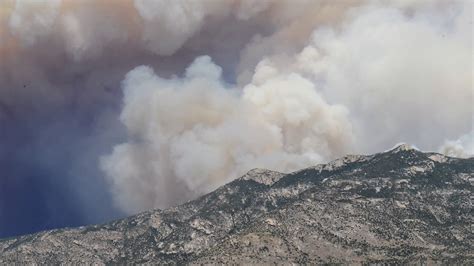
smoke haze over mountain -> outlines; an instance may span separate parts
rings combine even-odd
[[[285,172],[328,161],[348,153],[371,153],[386,149],[400,142],[407,142],[423,150],[440,151],[452,156],[468,157],[473,155],[473,106],[472,3],[468,1],[370,1],[288,0],[262,1],[256,0],[196,1],[96,0],[72,1],[2,0],[0,5],[0,166],[3,174],[0,178],[0,236],[26,232],[51,227],[95,222],[151,208],[163,208],[194,198],[219,186],[255,167],[261,167]],[[15,229],[15,220],[40,219],[36,227],[26,224]],[[29,212],[27,208],[36,208],[38,212]]]

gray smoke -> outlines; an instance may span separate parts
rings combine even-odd
[[[46,114],[75,108],[81,112],[92,112],[110,126],[97,128],[88,145],[96,143],[110,147],[104,136],[123,135],[123,128],[112,121],[118,116],[128,135],[107,154],[98,159],[100,152],[89,155],[98,160],[118,206],[129,213],[157,207],[165,207],[194,198],[215,188],[255,167],[284,171],[290,171],[330,160],[347,153],[368,153],[384,150],[399,142],[411,143],[424,150],[442,151],[449,155],[472,156],[473,105],[472,36],[472,3],[468,1],[291,1],[228,0],[224,1],[147,1],[143,0],[93,1],[8,1],[1,2],[0,25],[0,103],[0,122],[27,117],[32,113]],[[120,81],[123,92],[123,104],[119,114],[116,108]]]

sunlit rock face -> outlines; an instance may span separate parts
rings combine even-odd
[[[276,263],[403,263],[473,264],[474,260],[472,253],[474,235],[472,231],[473,216],[472,197],[474,181],[474,158],[462,159],[449,157],[433,153],[424,153],[407,145],[403,145],[389,151],[368,156],[350,155],[329,163],[286,174],[260,169],[254,169],[242,177],[198,199],[173,208],[151,211],[103,225],[56,230],[0,241],[0,264],[21,263],[89,263],[93,264],[124,263],[234,263],[243,264]]]

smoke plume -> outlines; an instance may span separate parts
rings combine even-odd
[[[105,181],[104,187],[120,210],[131,213],[153,208],[163,208],[197,197],[257,167],[286,172],[328,161],[348,153],[370,153],[384,150],[400,142],[412,144],[424,150],[440,151],[451,156],[473,156],[473,108],[472,3],[468,1],[414,1],[410,0],[376,1],[282,0],[268,1],[254,0],[198,1],[94,0],[74,1],[5,0],[0,3],[0,141],[4,148],[0,153],[1,166],[8,167],[11,154],[22,154],[14,162],[35,161],[44,167],[58,167],[68,161],[68,184],[74,187],[86,210],[94,204],[95,198],[84,192],[98,182]]]
[[[310,81],[297,74],[269,74],[272,70],[264,66],[257,68],[254,81],[240,91],[222,81],[221,68],[214,64],[207,55],[198,58],[187,68],[183,78],[164,79],[154,74],[152,68],[141,66],[128,73],[123,83],[125,104],[120,118],[130,133],[130,142],[114,147],[113,154],[103,160],[103,167],[124,209],[128,211],[157,206],[167,206],[181,200],[193,197],[208,191],[256,167],[264,167],[282,171],[295,170],[342,154],[348,150],[351,144],[351,129],[345,107],[327,104]]]
[[[471,133],[462,136],[458,139],[456,140],[451,140],[445,141],[444,145],[440,148],[439,152],[440,152],[449,156],[455,157],[466,158],[472,157],[474,154],[474,131],[469,132]]]

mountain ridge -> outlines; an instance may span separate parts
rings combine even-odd
[[[373,155],[349,155],[328,163],[285,174],[263,169],[255,169],[210,193],[178,206],[163,210],[153,210],[106,224],[75,228],[53,230],[0,241],[0,263],[109,263],[281,263],[336,263],[351,264],[380,263],[452,263],[469,264],[474,262],[473,241],[472,193],[474,182],[474,158],[465,159],[453,158],[435,153],[424,153],[405,144],[391,150]]]

